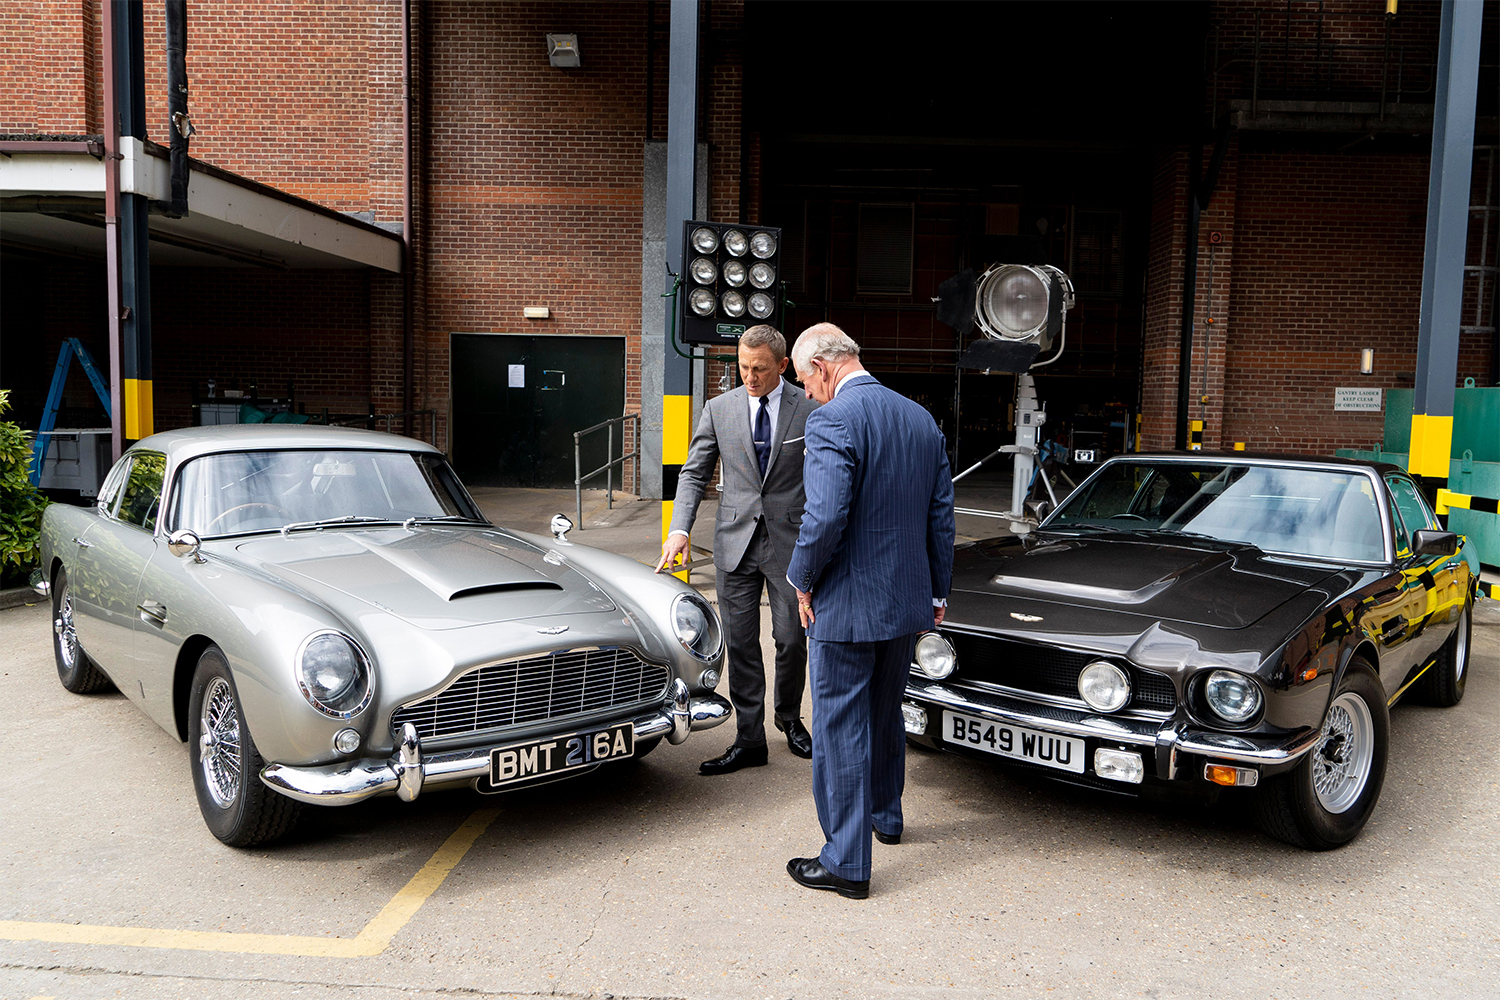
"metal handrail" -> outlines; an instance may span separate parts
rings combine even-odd
[[[582,510],[582,487],[583,483],[601,474],[606,474],[607,508],[613,509],[613,470],[616,465],[621,465],[621,483],[624,487],[624,463],[628,458],[633,460],[635,493],[639,495],[640,481],[640,413],[634,413],[607,420],[574,433],[575,451],[575,491],[576,525],[577,531],[585,528]],[[586,474],[581,472],[581,442],[584,436],[607,428],[607,460],[604,465]],[[623,426],[626,421],[635,421],[635,448],[626,454],[623,450],[624,442]],[[617,459],[612,458],[614,445],[614,429],[617,424],[622,425],[622,455]]]

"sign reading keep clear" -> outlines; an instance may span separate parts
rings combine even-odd
[[[1348,387],[1335,387],[1334,411],[1379,412],[1383,411],[1383,392],[1382,388]]]

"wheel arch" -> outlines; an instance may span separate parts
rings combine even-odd
[[[192,679],[200,656],[214,642],[207,635],[195,634],[188,637],[179,648],[173,674],[173,717],[179,742],[186,742],[188,738],[188,713]]]

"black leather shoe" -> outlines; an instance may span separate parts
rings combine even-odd
[[[787,871],[794,881],[807,888],[836,891],[843,897],[857,899],[867,898],[869,894],[869,880],[855,881],[845,879],[832,874],[823,866],[819,858],[794,858],[787,863]]]
[[[901,842],[901,833],[889,834],[883,833],[877,828],[872,828],[875,839],[883,844],[890,845],[899,845]]]
[[[796,756],[809,760],[812,756],[812,740],[809,732],[798,718],[785,721],[778,718],[774,720],[775,728],[785,734],[790,751]]]
[[[765,766],[768,762],[767,746],[748,747],[731,745],[722,756],[702,762],[700,766],[700,774],[707,775],[727,774],[746,767]]]

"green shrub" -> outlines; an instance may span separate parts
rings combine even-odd
[[[42,513],[49,501],[30,483],[29,472],[32,456],[32,435],[10,421],[0,421],[0,582],[13,581],[24,576],[38,562],[38,539]],[[8,390],[0,389],[0,414],[9,409]]]

